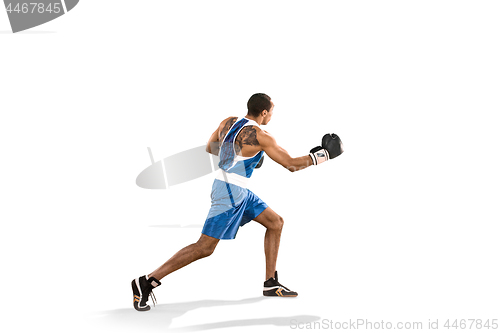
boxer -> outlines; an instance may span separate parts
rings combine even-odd
[[[210,137],[206,147],[206,152],[219,156],[220,160],[219,165],[212,188],[211,200],[212,204],[198,241],[181,249],[162,265],[149,274],[135,279],[131,282],[134,296],[134,308],[139,311],[148,311],[150,307],[147,302],[153,289],[161,285],[160,280],[175,271],[197,260],[212,255],[220,239],[234,239],[240,227],[253,220],[263,225],[266,229],[264,240],[266,271],[263,293],[264,296],[295,297],[298,293],[287,288],[279,282],[276,267],[277,257],[284,220],[253,192],[247,188],[248,182],[255,168],[262,164],[264,151],[274,161],[293,172],[328,161],[343,153],[343,144],[336,134],[327,134],[323,136],[321,145],[310,150],[309,154],[294,158],[278,144],[272,135],[260,127],[267,124],[272,120],[274,104],[268,95],[260,93],[251,96],[247,104],[248,112],[245,117],[229,117],[223,120]]]

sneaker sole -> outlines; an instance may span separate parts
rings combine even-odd
[[[284,290],[280,288],[271,290],[263,291],[263,296],[272,297],[297,297],[298,295],[297,293],[288,295],[283,293]]]

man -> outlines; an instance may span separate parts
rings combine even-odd
[[[294,297],[298,295],[278,282],[276,263],[284,220],[246,186],[254,169],[262,163],[264,152],[273,160],[293,172],[335,158],[344,151],[340,138],[334,134],[327,134],[323,137],[322,145],[312,149],[309,154],[301,157],[293,158],[283,149],[269,133],[259,127],[268,124],[272,118],[274,104],[266,94],[259,93],[251,96],[247,104],[248,113],[244,118],[230,117],[223,120],[211,136],[207,145],[207,152],[220,157],[219,167],[212,188],[212,204],[200,237],[198,241],[182,249],[161,266],[151,273],[133,280],[134,308],[139,311],[146,311],[151,308],[146,303],[153,289],[161,284],[160,280],[169,274],[197,260],[212,254],[220,239],[234,239],[239,228],[253,219],[267,228],[264,240],[266,264],[266,278],[263,292],[263,296]]]

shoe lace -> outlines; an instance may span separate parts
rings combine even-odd
[[[282,287],[287,290],[291,290],[290,289],[286,287],[277,281],[276,281],[278,285]]]
[[[151,299],[153,301],[153,305],[156,306],[156,298],[152,290],[151,290],[148,296],[152,296]]]
[[[147,303],[149,299],[150,295],[151,297],[152,302],[153,300],[153,305],[156,306],[157,300],[156,302],[156,298],[152,290],[152,287],[151,289],[147,288],[149,289],[149,293],[146,288],[143,293],[144,298],[144,302]]]

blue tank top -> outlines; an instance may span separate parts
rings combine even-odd
[[[243,177],[250,178],[256,166],[262,157],[263,151],[258,152],[257,154],[251,157],[244,157],[236,154],[234,147],[236,137],[245,126],[259,126],[255,121],[245,118],[241,118],[234,123],[226,135],[221,146],[219,156],[220,157],[219,168],[229,174],[235,174]]]

